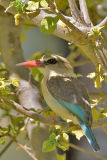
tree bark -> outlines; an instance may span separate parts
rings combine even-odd
[[[86,7],[85,1],[79,1],[80,3],[80,10],[83,15],[83,19],[80,17],[78,17],[79,21],[79,23],[76,18],[75,20],[75,15],[73,19],[73,17],[69,17],[65,16],[59,12],[55,12],[53,4],[53,3],[54,2],[50,3],[52,1],[48,0],[46,1],[49,3],[51,10],[52,13],[53,11],[53,15],[51,14],[46,13],[44,10],[40,10],[39,13],[39,15],[36,11],[29,14],[22,14],[22,18],[27,19],[33,24],[36,26],[40,27],[41,23],[41,20],[47,16],[55,15],[55,14],[59,16],[62,21],[69,27],[67,28],[63,27],[65,26],[59,26],[61,25],[57,24],[57,28],[54,32],[53,34],[72,43],[73,43],[81,49],[88,58],[89,58],[96,68],[97,68],[100,63],[102,69],[102,73],[106,81],[107,73],[107,57],[106,59],[107,52],[106,41],[103,36],[98,36],[93,42],[93,38],[88,36],[88,32],[91,32],[93,28],[97,28],[103,26],[107,23],[107,17],[98,25],[95,26],[90,22],[88,26],[88,22],[84,22],[87,20],[86,16],[88,16],[87,8]],[[7,7],[8,7],[10,0],[0,0],[0,5],[6,8]],[[10,12],[13,14],[17,13],[16,12],[16,11],[13,6],[13,8],[9,9],[9,13]],[[83,4],[85,4],[83,9],[85,8],[86,10],[82,11],[82,6],[81,2],[83,2]],[[71,7],[72,12],[74,12],[76,7],[76,3],[74,6],[74,11]],[[78,14],[78,16],[81,16],[81,14]],[[89,17],[88,17],[88,21],[90,21]],[[83,14],[87,13],[87,15],[85,15]],[[75,1],[71,2],[74,3]],[[100,50],[99,48],[100,46]]]
[[[15,26],[14,22],[14,18],[11,14],[7,13],[7,14],[4,13],[4,9],[0,6],[0,51],[3,61],[5,64],[10,74],[10,78],[15,77],[19,79],[20,85],[18,89],[17,90],[17,95],[21,104],[22,105],[26,108],[28,109],[33,108],[35,109],[42,108],[42,106],[40,102],[40,97],[38,88],[36,85],[38,84],[32,79],[30,83],[29,80],[29,71],[26,69],[22,67],[16,67],[16,64],[21,62],[24,61],[23,52],[21,46],[20,40],[21,26]],[[34,152],[38,160],[55,160],[56,158],[56,154],[55,152],[49,153],[43,153],[42,150],[42,144],[44,140],[48,139],[49,131],[48,132],[48,127],[42,124],[39,131],[36,131],[35,126],[36,128],[36,125],[32,125],[29,121],[27,124],[27,130],[30,141]]]

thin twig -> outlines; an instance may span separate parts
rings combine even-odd
[[[72,17],[76,20],[82,21],[81,20],[80,11],[79,10],[75,1],[76,0],[68,0],[69,5],[71,12]]]
[[[53,121],[49,118],[45,117],[35,112],[28,110],[27,111],[24,107],[17,103],[11,100],[8,100],[7,98],[0,95],[2,102],[3,104],[4,102],[7,106],[12,108],[13,109],[14,109],[20,113],[24,114],[24,115],[33,119],[40,122],[45,124],[49,126],[53,126],[58,125],[62,127],[64,129],[70,128],[69,124],[67,124],[67,123],[57,119],[54,120],[54,124]],[[107,124],[107,117],[103,118],[101,118],[97,120],[94,120],[92,124],[92,128],[97,128]],[[76,124],[72,125],[75,126],[75,125]]]
[[[11,5],[7,7],[4,12],[6,12],[4,13],[8,12],[9,9],[13,7],[13,5]]]
[[[33,160],[37,160],[37,158],[33,155],[34,154],[30,152],[26,146],[24,146],[16,141],[15,141],[19,147],[25,151]]]
[[[3,149],[0,153],[0,157],[4,154],[13,142],[13,139],[11,139]]]
[[[107,160],[107,158],[102,157],[92,152],[90,152],[82,148],[75,145],[71,143],[70,142],[70,147],[71,147],[86,154],[92,157],[96,158],[100,160]]]
[[[48,125],[54,126],[55,125],[59,125],[64,127],[65,125],[66,127],[66,123],[58,120],[55,120],[53,124],[53,121],[49,118],[45,117],[33,111],[26,109],[22,106],[14,101],[10,100],[9,100],[5,97],[1,95],[0,94],[1,99],[2,100],[0,101],[9,107],[13,109],[14,109],[22,114],[24,114],[24,115],[33,119],[37,121],[41,121],[40,122],[45,124]]]
[[[107,24],[107,15],[99,24],[95,26],[95,28],[102,27],[106,26]]]
[[[89,16],[87,7],[86,2],[85,0],[79,0],[79,2],[81,13],[82,18],[83,16],[84,22],[90,27],[94,25],[92,23]]]

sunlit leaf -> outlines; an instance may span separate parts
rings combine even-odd
[[[107,108],[105,108],[99,107],[101,114],[105,116],[106,118],[107,116]]]
[[[87,75],[88,76],[86,77],[91,79],[95,77],[96,75],[96,73],[94,72],[90,73]]]
[[[58,20],[58,17],[44,17],[46,18],[42,19],[41,24],[41,31],[45,33],[46,34],[50,34],[54,32],[56,30],[57,24],[56,24]]]
[[[55,0],[57,7],[58,10],[63,11],[69,6],[68,1],[69,0]]]
[[[26,8],[27,10],[32,11],[33,11],[39,8],[39,2],[30,1],[29,0],[28,5]]]
[[[100,114],[96,108],[94,108],[96,107],[92,108],[92,114],[93,120],[97,120],[100,116]]]
[[[56,138],[55,140],[56,135],[53,133],[52,133],[49,138],[49,140],[45,141],[44,142],[42,147],[42,151],[45,152],[50,152],[55,150],[56,148]]]
[[[62,134],[57,136],[56,138],[57,142],[57,146],[63,150],[64,151],[68,150],[69,148],[69,136],[65,133]]]
[[[84,134],[82,131],[83,130],[75,130],[71,132],[76,136],[76,137],[79,141],[81,138]]]
[[[0,138],[0,142],[1,144],[5,144],[5,140],[2,138]]]
[[[25,2],[21,0],[15,0],[12,2],[10,2],[10,6],[15,6],[19,13],[22,13],[27,5],[26,0]]]
[[[14,87],[19,87],[19,80],[16,78],[12,78],[11,81],[12,85],[16,86]]]
[[[43,7],[48,7],[48,2],[47,4],[46,0],[40,0],[40,5]]]

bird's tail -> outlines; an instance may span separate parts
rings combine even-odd
[[[95,151],[99,151],[100,149],[99,145],[98,144],[92,131],[91,128],[85,125],[84,122],[83,123],[80,119],[79,122],[83,131],[84,131],[84,133],[88,141],[94,150]]]

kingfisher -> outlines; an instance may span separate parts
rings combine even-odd
[[[101,149],[100,148],[93,133],[91,128],[92,122],[92,114],[91,109],[90,102],[87,91],[83,83],[79,80],[78,80],[76,75],[73,71],[73,69],[67,59],[61,56],[57,55],[43,55],[39,60],[35,60],[19,63],[18,66],[22,66],[30,68],[34,68],[32,67],[38,68],[43,75],[43,78],[41,83],[41,87],[44,99],[49,107],[59,116],[65,119],[67,119],[72,120],[74,124],[79,124],[84,133],[89,143],[92,147],[94,151],[98,151]]]

